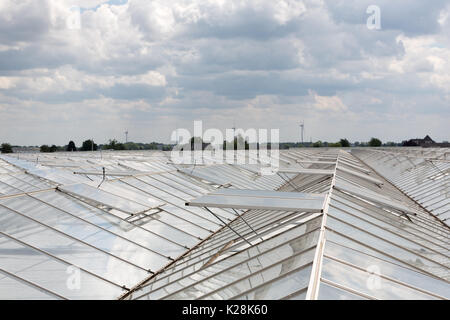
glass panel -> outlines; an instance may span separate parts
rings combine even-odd
[[[387,213],[387,215],[383,215],[379,213],[375,213],[373,210],[365,209],[362,212],[337,201],[333,201],[330,207],[345,211],[358,217],[374,224],[384,230],[393,232],[394,233],[416,242],[426,247],[443,254],[447,256],[450,252],[445,246],[447,244],[443,242],[439,245],[427,240],[430,239],[426,234],[416,229],[410,228],[412,224],[408,221],[403,219],[395,218]]]
[[[6,195],[9,194],[16,194],[24,192],[21,190],[8,185],[0,181],[0,194]]]
[[[148,272],[82,243],[73,240],[5,209],[0,208],[0,230],[13,237],[47,252],[69,263],[80,267],[120,285],[125,285],[129,287],[148,276]]]
[[[54,185],[41,179],[39,179],[29,174],[23,173],[18,173],[13,176],[32,185],[41,189],[46,188],[54,187]]]
[[[14,158],[10,156],[4,158],[7,162],[19,167],[26,170],[36,168],[36,165],[33,163],[23,160]]]
[[[152,231],[156,230],[152,224],[155,220],[149,222],[139,227],[129,222],[120,219],[111,214],[109,214],[94,207],[89,206],[71,197],[59,192],[44,192],[32,195],[32,197],[37,198],[45,202],[90,222],[91,223],[115,233],[148,248],[152,248],[152,244],[156,241],[165,243],[166,241],[145,230],[148,229]],[[178,226],[169,220],[170,224],[176,226]],[[196,229],[194,234],[199,234],[199,231]],[[160,220],[164,220],[161,217],[166,215],[161,215]],[[180,243],[183,245],[186,243]],[[186,229],[180,228],[182,230]],[[171,231],[175,229],[170,229]]]
[[[146,206],[137,203],[117,196],[112,194],[93,187],[86,184],[77,184],[73,185],[65,186],[60,186],[59,189],[63,191],[103,205],[105,205],[130,214],[135,214],[149,210],[151,208],[150,203]]]
[[[170,208],[163,207],[168,209],[166,213],[162,212],[154,219],[158,219],[161,221],[186,232],[191,235],[194,236],[194,235],[201,238],[205,238],[211,234],[210,232],[193,224],[188,221],[180,219],[174,215],[167,213],[171,211]],[[147,228],[147,224],[142,227]]]
[[[354,226],[369,232],[406,249],[408,249],[420,255],[433,260],[439,263],[446,264],[450,267],[450,262],[449,258],[431,250],[425,246],[421,245],[399,236],[391,231],[385,229],[389,228],[383,228],[370,223],[363,220],[367,215],[360,213],[361,219],[330,206],[328,211],[331,216],[338,218]],[[401,233],[400,229],[398,233],[402,234]],[[378,221],[379,225],[382,223]]]
[[[161,175],[164,176],[170,179],[176,181],[181,184],[186,186],[193,190],[194,190],[202,194],[207,193],[210,189],[211,187],[205,184],[202,185],[198,180],[194,182],[193,179],[185,175],[183,175],[177,172],[178,173],[169,173]]]
[[[297,293],[292,294],[286,298],[283,299],[292,300],[304,300],[306,299],[307,289],[306,287],[305,289]]]
[[[366,188],[360,187],[355,186],[349,183],[342,181],[342,179],[337,179],[335,186],[340,190],[374,202],[381,205],[382,207],[393,208],[404,212],[411,213],[416,213],[416,210],[410,208],[403,204],[386,196],[377,193],[370,190]]]
[[[36,168],[28,170],[29,173],[58,184],[71,184],[89,181],[91,181],[87,178],[79,175],[75,175],[71,173],[67,172],[67,173],[61,170],[47,168],[41,167],[40,168],[36,167]]]
[[[255,185],[255,181],[251,181],[245,177],[241,174],[237,176],[229,171],[230,168],[219,165],[220,166],[208,167],[204,167],[194,171],[194,175],[198,171],[208,176],[215,177],[215,179],[220,179],[227,183],[231,183],[235,186],[239,188],[251,188],[251,185]],[[212,180],[213,184],[216,181]]]
[[[269,281],[304,266],[313,260],[315,251],[314,249],[297,256],[292,257],[262,271],[257,272],[247,278],[234,283],[216,292],[203,297],[200,299],[229,299],[248,291]],[[295,286],[292,291],[293,292],[305,287],[308,283],[309,280],[310,270],[306,270],[297,275],[301,283],[295,283]],[[268,285],[268,294],[275,294],[274,289],[272,292],[272,287]],[[290,293],[290,292],[283,292],[280,298]],[[227,280],[219,276],[219,280]],[[253,291],[250,295],[255,294]],[[282,285],[285,283],[282,280]]]
[[[363,269],[371,268],[375,266],[379,273],[380,274],[413,286],[450,299],[450,286],[447,282],[440,280],[434,278],[407,268],[384,261],[355,250],[349,249],[327,240],[325,247],[325,254],[332,256],[362,268]]]
[[[10,175],[0,175],[0,181],[8,185],[21,190],[23,192],[27,192],[32,191],[39,190],[39,188],[33,186]]]
[[[256,258],[251,258],[249,251],[246,251],[245,254],[239,254],[220,261],[200,270],[189,279],[180,283],[185,286],[204,278],[205,280],[195,284],[189,288],[171,296],[170,299],[186,299],[197,298],[223,286],[239,279],[250,275],[270,266],[275,262],[284,260],[294,255],[300,254],[302,258],[309,262],[309,257],[314,254],[314,248],[306,252],[300,253],[316,245],[318,232],[314,232],[308,237],[301,237],[294,240],[279,247],[275,250],[271,250],[264,253],[255,248],[253,251],[258,252]],[[239,262],[246,258],[247,262]]]
[[[217,230],[219,224],[215,223],[210,220],[202,218],[192,213],[188,210],[184,210],[185,205],[184,201],[180,199],[166,193],[165,192],[136,179],[132,178],[133,179],[127,179],[126,182],[144,191],[149,193],[153,196],[163,200],[168,203],[163,207],[164,211],[170,212],[179,217],[185,219],[202,227],[208,230]],[[211,218],[216,219],[209,214],[209,213],[198,208],[194,208],[201,210],[203,215],[205,216],[209,215]],[[169,204],[174,204],[178,206],[171,205]]]
[[[302,288],[305,288],[308,284],[310,277],[312,267],[311,265],[307,267],[291,273],[277,280],[259,287],[259,288],[237,298],[243,300],[277,300],[282,298],[285,296],[295,292]]]
[[[411,224],[407,219],[398,219],[398,214],[378,208],[355,198],[349,196],[345,196],[340,192],[338,196],[334,191],[331,205],[341,208],[341,206],[346,206],[343,208],[353,208],[346,211],[355,212],[352,210],[358,210],[388,223],[391,227],[391,229],[395,227],[420,235],[430,241],[433,241],[445,247],[447,243],[446,241],[439,241],[435,229],[436,228],[424,227],[418,224]]]
[[[269,239],[243,251],[230,256],[219,262],[213,261],[211,265],[206,268],[199,270],[217,251],[210,252],[200,261],[194,261],[189,254],[186,258],[190,266],[172,267],[168,269],[163,273],[158,276],[147,286],[136,292],[136,296],[140,296],[145,292],[150,293],[150,298],[162,297],[164,293],[158,292],[157,289],[167,284],[170,277],[170,282],[174,282],[183,277],[189,277],[193,276],[189,283],[198,281],[210,275],[209,270],[213,268],[223,270],[238,264],[246,260],[266,252],[284,244],[286,247],[289,243],[296,244],[297,250],[301,250],[300,247],[305,249],[316,245],[318,240],[318,234],[317,229],[321,223],[321,217],[320,217],[294,227]],[[169,287],[167,292],[173,292],[176,290]]]
[[[140,176],[136,178],[155,187],[163,190],[166,192],[176,196],[184,200],[190,199],[194,197],[193,196],[182,191],[178,189],[176,189],[151,177],[152,176]]]
[[[320,284],[319,291],[318,300],[367,300],[367,299],[363,297],[333,286],[326,284],[328,283],[321,282]]]
[[[181,228],[176,229],[174,225],[163,223],[164,219],[163,217],[170,216],[167,212],[162,211],[152,214],[150,218],[151,220],[140,225],[145,229],[150,231],[185,247],[192,247],[196,245],[200,240],[199,238],[186,232]],[[186,252],[185,248],[182,250],[178,248],[174,251],[170,252],[170,257],[175,257],[180,254]],[[165,243],[161,243],[162,247],[164,248],[166,241],[163,242]],[[170,247],[174,246],[170,242]]]
[[[168,259],[134,243],[118,236],[114,233],[108,232],[84,221],[67,214],[53,207],[48,206],[41,202],[27,196],[0,201],[2,205],[19,212],[31,218],[82,241],[135,264],[145,269],[157,270],[170,261]],[[157,236],[153,236],[152,246],[149,248],[167,256],[171,254],[178,255],[185,251],[185,248],[173,244]]]
[[[303,220],[301,214],[299,219],[290,220],[281,224],[277,223],[268,224],[265,231],[260,228],[256,229],[259,235],[254,235],[252,231],[248,230],[248,232],[243,233],[241,229],[241,234],[245,234],[248,240],[259,242],[261,237],[266,240],[280,235],[289,234],[289,230],[296,230],[293,232],[300,232],[300,229],[304,233],[314,230],[320,226],[321,217],[319,218],[312,216]],[[234,244],[230,247],[217,258],[217,260],[225,258],[234,252],[246,249],[249,245],[238,238],[236,242],[236,235],[227,228],[221,231],[222,234],[232,235],[229,238],[228,236],[219,242],[215,241],[215,237],[208,241],[203,245],[199,246],[196,250],[192,251],[186,258],[192,260],[194,257],[200,259],[206,258],[213,254],[219,250],[223,250],[223,248],[230,240],[234,239]],[[214,241],[214,245],[209,244]],[[261,242],[262,245],[267,242]]]
[[[229,299],[280,299],[288,294],[299,290],[308,285],[309,280],[311,273],[311,264],[305,265],[307,261],[312,261],[315,250],[310,250],[302,259],[302,255],[288,259],[282,263],[269,268],[261,272],[257,273],[246,279],[242,280],[203,298],[210,299],[224,300]],[[277,278],[285,275],[287,276],[262,286],[264,284],[269,281]],[[245,291],[245,295],[240,295],[244,293]],[[288,274],[289,271],[293,271]]]
[[[381,185],[383,184],[383,181],[380,180],[370,176],[366,174],[361,173],[348,169],[345,168],[341,166],[338,166],[337,168],[338,172],[340,171],[345,173],[350,174],[365,180],[372,182],[376,184]]]
[[[342,222],[335,219],[330,215],[327,218],[327,227],[328,227],[367,245],[383,252],[392,257],[421,270],[434,274],[439,277],[448,277],[448,268],[418,256],[411,252],[401,248],[392,243],[389,243],[384,240],[352,227],[348,224]]]
[[[205,192],[198,192],[184,185],[172,180],[167,178],[162,175],[152,175],[151,178],[172,187],[185,193],[192,197],[195,197],[200,195],[204,193]]]
[[[340,235],[336,232],[331,232],[327,230],[326,234],[327,244],[329,240],[330,241],[349,248],[380,259],[398,265],[402,266],[406,268],[413,268],[413,266],[406,264],[401,261],[394,258],[386,254],[389,253],[384,254],[373,249],[369,248],[369,246],[357,242],[350,238],[346,236]],[[326,246],[325,249],[326,251]]]
[[[39,289],[31,285],[2,273],[0,268],[0,300],[59,300],[60,298],[52,294]]]
[[[353,168],[362,172],[366,173],[370,173],[371,171],[363,167],[358,164],[353,164],[345,160],[341,157],[339,160],[341,166],[342,165],[347,166],[351,168]]]
[[[158,207],[164,204],[164,202],[151,197],[147,194],[139,190],[128,185],[124,184],[119,181],[113,181],[111,182],[104,182],[100,188],[105,191],[112,194],[122,198],[125,198],[132,201],[144,206],[153,208]]]
[[[322,267],[322,277],[327,280],[331,280],[331,281],[367,295],[380,299],[392,300],[401,299],[413,300],[420,299],[436,299],[436,298],[413,289],[411,289],[402,285],[380,277],[373,273],[363,271],[324,257]],[[372,272],[377,271],[373,267]]]
[[[445,221],[448,225],[448,222],[450,218],[450,210],[445,211],[447,212],[441,214],[440,216],[439,214],[439,218],[443,221]]]
[[[188,220],[189,221],[207,230],[214,231],[216,231],[220,227],[223,225],[219,225],[219,221],[215,224],[206,219],[197,216],[190,212],[175,206],[171,205],[165,205],[164,207],[164,211],[166,211],[182,219]],[[206,211],[203,212],[204,216],[208,216],[214,219],[216,219],[216,218]]]
[[[123,289],[108,282],[95,277],[92,275],[79,269],[78,271],[69,265],[48,256],[38,251],[8,239],[0,235],[0,268],[6,271],[57,294],[69,299],[115,299],[123,293]],[[10,294],[17,296],[16,292],[21,288],[11,288]],[[76,279],[72,282],[71,276],[74,277],[79,270],[79,284]],[[5,290],[0,283],[1,291]],[[19,297],[19,299],[25,299],[25,297]]]
[[[179,171],[184,173],[190,176],[196,177],[207,182],[212,183],[218,185],[222,185],[230,182],[230,180],[226,178],[220,176],[216,176],[199,172],[199,170],[195,170],[181,169]]]

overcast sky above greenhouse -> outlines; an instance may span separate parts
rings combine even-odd
[[[0,4],[0,138],[18,145],[65,144],[70,140],[80,141],[90,138],[103,143],[112,138],[124,140],[124,130],[129,129],[129,140],[142,142],[157,141],[170,142],[170,133],[177,127],[192,127],[193,120],[203,120],[204,126],[222,129],[233,127],[280,128],[280,141],[299,141],[299,124],[305,120],[305,140],[335,141],[345,137],[352,141],[368,141],[373,135],[384,141],[397,141],[429,135],[436,141],[448,140],[450,116],[450,3],[444,0],[425,1],[349,0],[344,1],[290,0],[264,1],[170,1],[118,0],[114,1],[2,0]],[[380,29],[369,29],[366,24],[368,18],[367,7],[374,3],[380,8]],[[69,24],[77,5],[80,9],[79,25]]]

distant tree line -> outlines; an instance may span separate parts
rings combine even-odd
[[[50,146],[46,145],[41,145],[40,148],[40,152],[45,153],[54,152],[58,151],[58,147],[55,145]]]
[[[109,139],[108,143],[104,144],[97,145],[93,140],[90,139],[83,141],[81,146],[78,148],[72,139],[67,145],[63,146],[59,146],[51,145],[53,146],[44,145],[40,146],[40,152],[46,152],[67,151],[69,152],[82,151],[113,150],[159,150],[168,151],[173,149],[173,145],[166,144],[154,142],[150,143],[137,143],[131,142],[123,143],[119,142],[115,139]]]
[[[83,142],[79,148],[72,140],[65,146],[48,145],[44,144],[39,147],[40,152],[47,153],[62,151],[70,151],[68,152],[83,151],[112,150],[156,150],[169,151],[173,149],[174,144],[165,144],[156,142],[146,143],[141,143],[129,142],[123,143],[119,142],[115,139],[109,139],[108,143],[96,145],[93,140],[89,139]],[[279,149],[285,149],[307,147],[345,147],[366,147],[395,146],[402,146],[402,143],[390,142],[383,143],[380,139],[372,137],[368,142],[360,142],[356,141],[352,143],[347,139],[343,138],[336,142],[319,141],[302,143],[296,142],[281,142],[277,145]],[[259,149],[259,144],[252,145],[241,135],[237,135],[233,141],[223,141],[223,150],[252,149]],[[201,148],[204,149],[209,146],[209,143],[205,142],[199,137],[194,137],[181,149],[188,150],[194,150],[196,144],[201,144]],[[2,143],[0,149],[2,153],[13,153],[15,147],[8,143]],[[264,147],[270,150],[272,146],[270,142]]]
[[[347,138],[343,138],[336,142],[329,142],[325,141],[323,142],[320,140],[313,142],[301,144],[301,143],[296,144],[292,147],[342,147],[352,147],[350,146],[359,147],[370,147],[391,146],[395,146],[402,145],[392,142],[388,142],[383,144],[381,140],[377,138],[372,138],[367,142],[360,142],[356,141],[352,144]],[[280,143],[280,149],[284,149],[285,145],[291,143]]]
[[[223,140],[222,144],[218,146],[224,150],[247,150],[251,149],[253,150],[260,149],[259,143],[250,144],[243,136],[239,134],[231,141]],[[205,150],[210,144],[209,142],[205,142],[201,137],[192,137],[187,144],[181,145],[180,150],[196,150],[196,147],[201,150]],[[272,145],[269,141],[264,148],[267,149],[271,149]]]
[[[304,143],[282,142],[278,144],[278,149],[285,149],[307,147],[350,147],[351,145],[348,139],[344,138],[339,141],[334,143],[330,142],[323,142],[319,140],[313,143]],[[233,141],[228,141],[224,140],[222,146],[224,150],[232,150],[243,149],[247,150],[252,149],[259,149],[259,143],[251,145],[242,135],[237,135]],[[204,149],[210,144],[205,142],[199,137],[192,137],[189,142],[181,147],[182,150],[194,150],[196,144]],[[367,146],[381,146],[381,141],[373,137],[367,144]],[[264,148],[271,149],[272,145],[269,141]]]

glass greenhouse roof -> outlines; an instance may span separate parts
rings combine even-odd
[[[223,164],[218,157],[195,154],[195,164],[176,165],[170,161],[170,154],[161,151],[81,152],[42,154],[14,154],[0,157],[0,299],[278,299],[450,299],[450,204],[449,197],[450,153],[444,149],[396,148],[358,148],[346,151],[335,148],[301,148],[281,151],[277,159],[283,168],[271,175],[260,174],[267,164]],[[73,275],[79,278],[78,286],[73,287]]]

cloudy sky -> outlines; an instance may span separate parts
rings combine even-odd
[[[281,141],[299,141],[299,122],[305,121],[305,139],[333,141],[345,137],[352,141],[366,141],[373,136],[393,141],[430,134],[436,141],[450,140],[450,4],[448,0],[328,0],[264,0],[111,0],[0,0],[0,141],[23,145],[66,144],[72,138],[78,145],[89,137],[100,143],[112,138],[124,140],[124,131],[128,128],[130,140],[142,142],[158,141],[170,142],[170,134],[176,127],[193,128],[193,120],[203,120],[204,128],[266,128],[279,128]],[[366,23],[371,14],[365,11],[371,4],[380,7],[381,30],[369,29]]]

